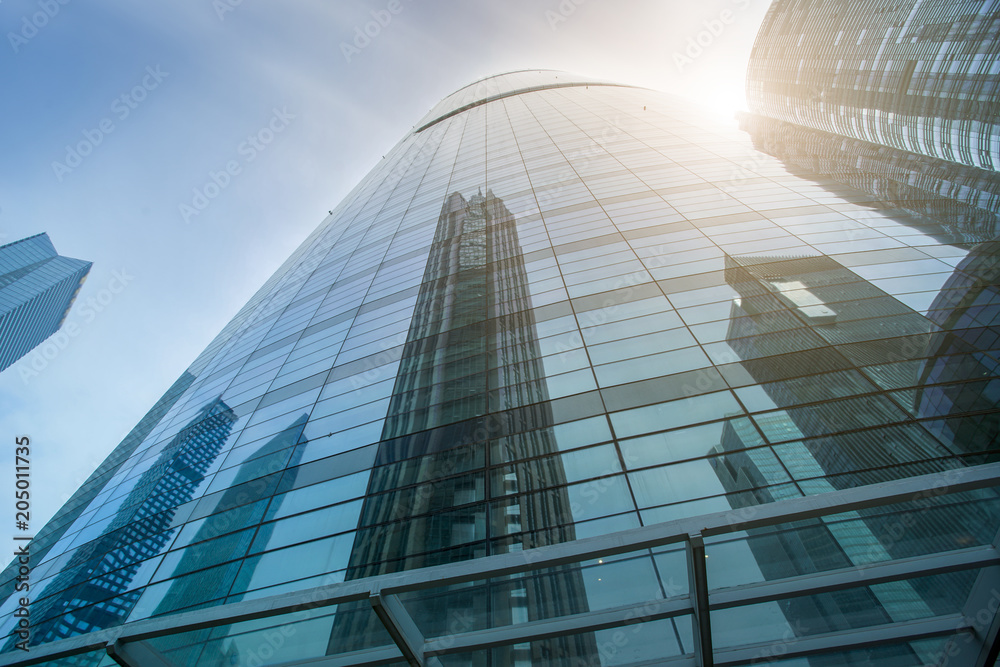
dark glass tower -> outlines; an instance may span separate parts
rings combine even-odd
[[[58,255],[47,234],[42,233],[0,247],[0,371],[8,367],[42,342],[61,327],[85,278],[91,267],[91,263]]]
[[[778,157],[794,169],[821,175],[871,194],[877,202],[948,220],[967,243],[989,240],[1000,233],[1000,178],[1000,7],[994,0],[927,0],[880,4],[857,0],[822,4],[805,0],[775,0],[768,11],[751,55],[747,81],[750,113],[741,117],[742,126],[753,135],[755,147]]]
[[[688,664],[752,665],[777,647],[798,659],[856,664],[873,655],[916,667],[976,629],[962,619],[1000,558],[993,543],[1000,517],[989,476],[996,467],[995,253],[990,244],[971,251],[950,222],[919,218],[844,186],[839,196],[753,151],[744,134],[721,129],[661,93],[550,71],[521,71],[490,77],[449,95],[416,124],[272,277],[188,369],[184,378],[47,532],[31,575],[32,651],[0,653],[0,667],[30,660],[166,665],[421,664],[469,667]],[[126,502],[163,516],[155,531],[129,533],[129,549],[115,536],[146,525],[117,511]],[[954,487],[915,506],[891,494],[930,481]],[[182,463],[193,433],[215,419],[195,469]],[[0,604],[3,633],[16,638],[17,593]],[[863,506],[801,518],[801,510],[864,497]],[[118,612],[77,625],[74,611],[112,604]],[[778,517],[741,530],[747,515]],[[731,179],[752,154],[751,177]],[[13,591],[17,568],[1,583]]]

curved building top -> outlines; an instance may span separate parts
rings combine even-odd
[[[472,83],[447,96],[431,109],[417,124],[414,131],[419,132],[445,119],[472,108],[495,100],[532,91],[556,88],[595,85],[634,87],[623,84],[615,83],[555,70],[520,70],[491,76]]]

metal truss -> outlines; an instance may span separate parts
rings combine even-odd
[[[395,644],[367,650],[274,664],[316,667],[385,664],[404,661],[415,667],[440,665],[439,657],[685,616],[691,617],[695,651],[665,664],[717,667],[752,663],[770,643],[720,649],[714,647],[710,615],[713,611],[964,570],[979,570],[979,577],[963,613],[796,638],[782,651],[782,658],[848,650],[933,637],[962,638],[949,644],[958,658],[950,664],[992,667],[999,651],[1000,619],[989,595],[1000,589],[1000,543],[985,545],[710,591],[707,579],[705,539],[717,536],[961,492],[1000,487],[1000,463],[993,463],[672,521],[556,545],[323,586],[302,591],[133,622],[0,656],[0,667],[35,665],[98,651],[105,652],[121,667],[181,667],[157,650],[151,640],[248,621],[273,618],[275,628],[290,621],[282,616],[366,599]],[[689,594],[538,621],[426,638],[399,598],[402,594],[521,574],[666,546],[677,545],[686,549]]]

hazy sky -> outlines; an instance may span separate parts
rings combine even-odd
[[[63,338],[64,349],[47,359],[32,353],[0,374],[0,435],[4,440],[0,485],[14,486],[13,439],[24,434],[32,438],[32,530],[37,532],[267,278],[336,204],[435,103],[456,89],[488,75],[519,69],[551,68],[674,92],[704,105],[724,121],[741,104],[746,60],[769,0],[325,0],[177,0],[164,4],[129,0],[0,0],[0,120],[0,244],[47,231],[59,253],[95,263],[68,320],[77,335]],[[195,195],[233,160],[240,168],[213,200],[195,201]],[[0,506],[0,537],[13,534],[13,493]],[[247,139],[267,126],[277,130],[271,143],[254,145]]]

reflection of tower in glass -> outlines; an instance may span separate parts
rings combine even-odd
[[[31,556],[35,563],[44,563],[48,553],[75,523],[132,454],[191,385],[196,378],[186,371],[164,394],[142,420],[135,426],[106,460],[102,462],[66,503],[34,537],[30,545]],[[15,560],[0,576],[0,581],[8,582],[0,587],[0,599],[7,598],[15,592],[14,588],[17,562]]]
[[[1000,238],[976,245],[959,264],[931,305],[927,316],[941,328],[928,341],[926,357],[915,369],[918,377],[913,395],[912,409],[919,415],[942,417],[933,423],[934,433],[962,453],[983,453],[982,457],[973,457],[972,463],[983,463],[997,460],[1000,447],[1000,421],[994,410],[1000,402],[1000,382],[996,379],[1000,371]]]
[[[786,481],[790,472],[798,488],[785,494],[810,494],[952,468],[955,453],[930,435],[934,421],[913,422],[912,418],[935,416],[900,410],[913,405],[912,396],[924,390],[912,370],[928,363],[920,358],[926,346],[943,335],[933,323],[829,257],[726,257],[726,281],[741,295],[734,299],[726,342],[741,359],[740,364],[758,386],[745,395],[752,411],[767,411],[754,417],[770,448],[750,424],[728,424],[711,462],[734,508],[778,500],[765,487]],[[751,530],[750,546],[764,579],[771,580],[927,553],[939,546],[967,539],[979,533],[994,523],[983,503],[974,502],[993,493],[971,494],[966,504],[925,507],[918,525],[910,526],[904,539],[884,540],[896,518],[876,510],[843,514],[835,521],[801,522],[795,531]],[[780,605],[793,629],[806,625],[810,634],[905,620],[933,613],[964,600],[974,575],[959,573],[931,580],[891,583],[781,601]],[[891,333],[908,332],[909,338],[885,338],[886,318],[892,318]],[[893,652],[888,648],[878,659],[904,657]],[[827,665],[823,657],[812,657],[808,664]]]
[[[159,553],[173,535],[171,525],[177,507],[191,500],[205,473],[218,455],[238,417],[221,398],[208,404],[165,446],[154,464],[139,477],[114,518],[100,536],[78,549],[51,587],[61,593],[35,602],[32,615],[40,620],[32,637],[33,642],[43,643],[121,624],[138,599],[143,581],[130,588],[143,562]]]
[[[400,365],[347,574],[352,579],[483,556],[491,552],[490,538],[525,532],[524,548],[575,539],[564,471],[557,457],[536,458],[558,452],[548,427],[552,422],[524,261],[514,216],[490,190],[467,199],[455,192],[446,199],[437,226]],[[447,633],[448,609],[472,609],[477,623],[502,624],[586,611],[584,588],[578,574],[565,572],[524,584],[467,589],[443,598],[406,603],[415,619],[432,619],[442,627],[423,628],[432,635]],[[370,613],[353,614],[342,604],[330,642],[331,652],[350,650],[373,629]],[[549,643],[567,656],[597,655],[591,639],[567,639]],[[491,511],[488,499],[556,487],[553,492],[518,496],[519,503],[495,502]],[[508,649],[505,665],[537,657],[534,650]]]
[[[252,542],[256,548],[266,545],[274,528],[274,523],[265,523],[256,531],[283,470],[289,470],[284,477],[285,483],[293,483],[305,443],[299,440],[309,416],[307,412],[255,451],[241,464],[233,481],[219,499],[211,514],[205,518],[170,574],[175,577],[154,611],[153,616],[165,614],[225,598],[242,564],[244,576],[250,576],[256,561],[252,559],[242,560]],[[208,641],[213,637],[225,637],[230,626],[219,627],[185,635],[186,652],[178,651],[171,654],[176,664],[229,665],[232,652],[227,645]],[[278,502],[267,510],[272,514],[281,506]]]
[[[756,149],[780,159],[791,173],[813,179],[829,191],[859,201],[859,194],[848,189],[870,193],[870,205],[880,209],[895,208],[917,214],[912,225],[943,243],[959,244],[985,241],[1000,233],[1000,181],[995,172],[911,153],[753,114],[740,114],[741,128],[750,133]]]

